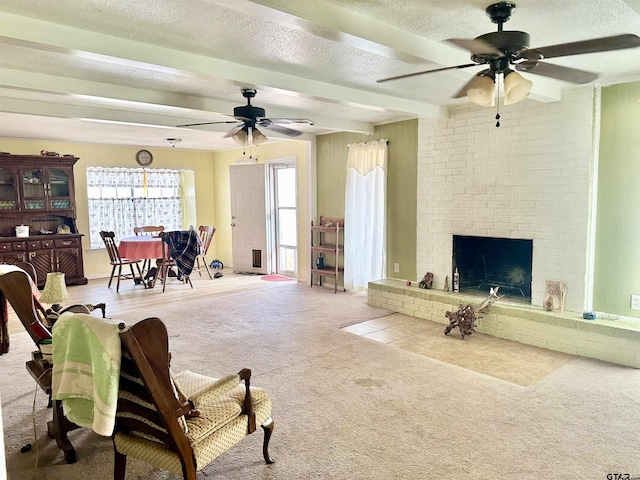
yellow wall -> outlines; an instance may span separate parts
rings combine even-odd
[[[310,193],[308,187],[313,146],[310,142],[294,140],[280,141],[252,148],[252,155],[257,158],[258,163],[264,163],[271,160],[296,158],[297,189],[298,203],[297,207],[298,235],[299,242],[298,249],[299,280],[306,280],[308,275],[309,259],[307,239],[311,220],[310,213]],[[220,259],[225,265],[232,265],[232,244],[230,195],[229,188],[230,182],[229,167],[242,157],[242,148],[213,153],[213,184],[215,217],[217,220],[215,237],[216,241],[216,258]]]
[[[86,166],[106,166],[139,167],[135,160],[135,155],[139,148],[130,146],[118,146],[87,144],[72,144],[48,141],[24,140],[10,140],[0,138],[0,150],[14,154],[38,154],[42,150],[54,151],[63,154],[72,154],[80,158],[74,167],[74,173],[77,215],[77,226],[80,233],[87,234],[89,230],[88,219],[88,203],[86,189]],[[213,185],[213,158],[211,152],[193,151],[168,148],[147,148],[155,156],[151,168],[193,169],[195,176],[197,223],[205,225],[216,225],[215,207]],[[106,251],[102,249],[91,251],[86,236],[83,240],[84,271],[86,277],[94,277],[108,275],[111,269]],[[208,257],[213,259],[216,252],[215,235]]]

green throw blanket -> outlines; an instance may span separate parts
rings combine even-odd
[[[114,320],[95,317],[88,314],[65,313],[59,317],[53,328],[53,356],[52,399],[62,400],[65,414],[69,420],[81,426],[92,429],[100,435],[109,436],[113,433],[117,405],[121,358],[121,345],[118,326],[119,322]]]

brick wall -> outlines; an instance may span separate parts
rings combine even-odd
[[[526,100],[510,107],[501,107],[501,127],[495,128],[495,108],[468,106],[452,109],[448,120],[420,118],[418,136],[417,223],[417,271],[419,279],[428,270],[435,274],[434,288],[442,288],[446,275],[451,275],[452,234],[533,239],[532,290],[532,304],[538,306],[543,304],[545,279],[565,280],[567,284],[566,309],[581,312],[585,306],[589,220],[593,178],[593,126],[594,90],[588,86],[565,91],[561,102],[545,104]]]

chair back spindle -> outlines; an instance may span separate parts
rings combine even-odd
[[[200,261],[202,260],[204,268],[205,268],[211,280],[213,278],[211,272],[207,263],[206,256],[213,237],[216,230],[215,226],[208,226],[200,225],[198,230],[201,241],[201,253],[196,259],[196,268],[200,276],[202,275],[201,270]]]

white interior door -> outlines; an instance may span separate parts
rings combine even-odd
[[[267,228],[266,199],[265,195],[266,187],[266,172],[264,163],[253,165],[230,165],[230,195],[232,227],[232,242],[233,272],[265,274],[268,272],[267,257]]]

